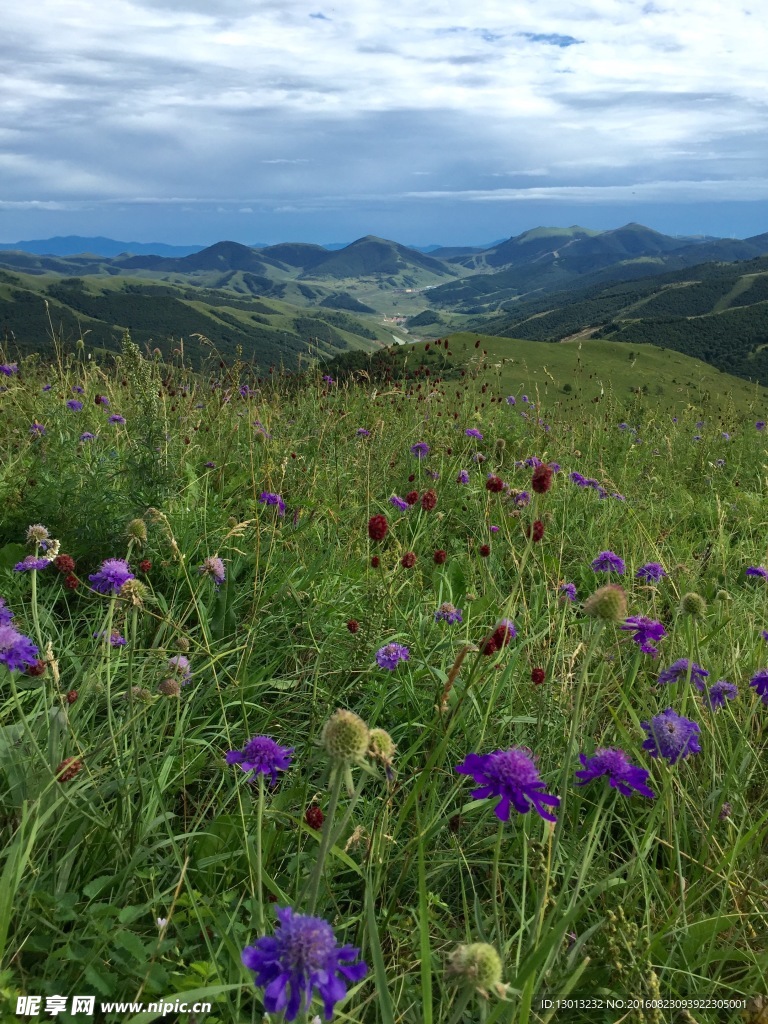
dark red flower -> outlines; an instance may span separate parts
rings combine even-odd
[[[379,556],[373,556],[371,559],[371,567],[376,568],[380,567],[380,560]]]
[[[388,523],[386,517],[381,514],[370,517],[368,524],[368,534],[371,539],[375,541],[382,541],[388,530]]]
[[[447,556],[447,551],[443,549],[439,549],[434,551],[433,558],[435,564],[441,564],[445,563]]]
[[[486,544],[482,544],[479,549],[479,553],[481,557],[485,558],[489,557],[491,550],[490,545]]]
[[[359,624],[357,620],[351,619],[347,623],[347,627],[350,633],[355,634],[359,629]]]
[[[532,487],[533,491],[540,494],[544,494],[550,489],[552,482],[553,470],[548,464],[543,464],[535,467],[532,476]]]
[[[144,573],[148,573],[152,567],[152,562],[148,559],[142,559],[138,564],[139,569]]]
[[[69,757],[60,762],[56,769],[56,778],[59,783],[67,782],[74,778],[84,767],[82,761],[74,757]]]
[[[66,554],[59,554],[53,561],[55,568],[60,572],[66,574],[72,573],[75,567],[75,562],[73,558]]]
[[[78,691],[73,689],[66,692],[65,698],[68,704],[74,704],[78,698]]]
[[[531,670],[531,681],[536,685],[540,685],[544,682],[545,678],[545,673],[544,669],[538,667]]]
[[[455,814],[449,819],[448,826],[450,831],[455,834],[458,833],[462,825],[462,820],[461,815]]]
[[[415,564],[417,560],[417,555],[413,552],[406,552],[401,559],[401,565],[405,568],[412,568]]]
[[[418,491],[409,491],[405,496],[405,501],[411,506],[415,504],[418,500],[419,496]]]
[[[540,520],[535,520],[531,527],[526,527],[526,535],[533,538],[531,539],[535,542],[540,542],[544,535],[545,530],[544,523]]]
[[[437,501],[437,495],[433,488],[425,491],[421,499],[421,506],[423,510],[430,511],[435,508]]]
[[[493,475],[486,480],[486,489],[493,493],[498,493],[503,490],[504,484],[500,477]]]
[[[28,664],[23,674],[27,676],[36,677],[41,676],[45,673],[47,666],[46,661],[38,659],[30,664]]]
[[[482,643],[480,650],[483,655],[493,655],[499,648],[493,636],[491,636]]]
[[[76,589],[79,585],[79,580],[74,574],[70,574],[65,577],[64,582],[64,587],[68,589],[72,590]]]
[[[322,810],[318,805],[312,804],[305,810],[305,823],[311,828],[317,831],[321,830],[324,820],[324,814]]]
[[[408,481],[409,483],[414,481],[415,479],[415,474],[410,474],[408,478]]]

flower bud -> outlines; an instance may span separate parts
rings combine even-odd
[[[498,989],[501,985],[502,966],[501,959],[494,947],[485,943],[475,943],[467,945],[461,945],[450,955],[449,972],[465,984],[474,988],[482,994],[487,994],[489,989]]]
[[[369,741],[369,730],[364,721],[355,713],[342,709],[338,709],[325,724],[322,735],[322,742],[328,755],[334,760],[348,765],[354,763],[362,761],[368,751]]]
[[[584,614],[604,620],[615,621],[621,621],[626,618],[627,608],[627,596],[622,586],[618,584],[608,584],[600,588],[587,598],[583,605]]]
[[[129,540],[137,541],[141,544],[145,543],[147,539],[147,526],[143,519],[132,519],[128,525],[126,530],[126,534]]]
[[[706,612],[707,607],[705,599],[696,592],[690,592],[683,595],[681,600],[680,609],[682,613],[695,618],[702,617]]]

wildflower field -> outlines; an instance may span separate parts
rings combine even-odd
[[[768,721],[768,578],[765,409],[686,408],[676,416],[603,402],[578,408],[498,389],[482,377],[337,381],[321,371],[261,374],[215,362],[204,375],[146,358],[126,339],[122,355],[100,367],[77,353],[43,364],[0,364],[0,992],[2,1020],[243,1022],[331,1020],[359,1024],[452,1024],[561,1021],[765,1021],[768,1017],[768,780],[764,738]],[[106,1001],[210,1003],[210,1010],[100,1011]],[[97,997],[94,1016],[70,1012],[74,993]]]

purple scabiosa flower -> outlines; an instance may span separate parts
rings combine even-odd
[[[108,417],[108,422],[114,424],[121,425],[125,424],[126,420],[122,415],[117,414],[113,414]]]
[[[532,456],[524,459],[524,465],[530,468],[536,468],[540,467],[544,465],[542,461],[538,457]]]
[[[472,461],[478,464],[480,464],[485,461],[485,455],[480,452],[475,452],[472,457]]]
[[[574,583],[563,583],[559,588],[559,592],[561,600],[567,600],[571,602],[575,602],[577,597],[576,587]]]
[[[88,576],[94,590],[103,594],[117,594],[125,582],[135,578],[127,562],[122,559],[108,559],[103,562],[99,572]]]
[[[762,629],[761,634],[761,635],[764,640],[768,641],[768,631]]]
[[[204,468],[215,469],[216,467],[216,463],[212,461],[208,461],[204,463]]]
[[[515,396],[508,396],[506,400],[506,403],[511,406],[515,406],[516,404],[516,400]]]
[[[268,492],[262,492],[258,500],[262,504],[277,506],[279,515],[284,516],[286,507],[282,498],[279,494]]]
[[[452,604],[448,602],[444,602],[434,614],[435,621],[444,621],[449,624],[462,623],[462,612]]]
[[[466,470],[461,470],[457,477],[457,483],[462,484],[467,484],[469,481],[469,472]]]
[[[167,663],[167,668],[169,672],[180,677],[180,681],[183,686],[187,685],[191,682],[192,676],[189,660],[183,655],[177,655],[170,658]]]
[[[84,388],[78,385],[75,385],[71,387],[71,389],[72,393],[79,394],[83,394],[84,392]]]
[[[9,377],[13,375],[18,373],[18,366],[15,362],[11,364],[0,364],[0,372],[4,375]]]
[[[334,1005],[346,996],[346,982],[356,983],[364,979],[368,969],[364,961],[358,961],[359,949],[350,945],[338,946],[331,925],[323,919],[294,913],[290,907],[277,908],[278,926],[273,937],[261,937],[242,952],[242,963],[256,973],[255,984],[264,989],[264,1008],[269,1013],[284,1013],[286,1022],[293,1022],[301,1010],[308,1010],[314,991],[323,999],[325,1019],[331,1021]]]
[[[117,630],[113,630],[109,636],[108,641],[111,647],[116,648],[125,646],[127,641]],[[102,640],[107,638],[106,631],[98,631],[93,633],[93,638]]]
[[[555,462],[549,462],[549,466],[553,473],[557,473],[561,471],[561,467],[559,463]]]
[[[640,722],[641,726],[647,733],[648,737],[642,745],[654,757],[664,757],[672,766],[679,759],[701,752],[697,737],[700,733],[700,727],[696,722],[678,715],[670,707],[653,717],[650,722]]]
[[[370,437],[370,431],[365,428],[359,427],[356,432],[356,435],[360,437]]]
[[[663,577],[667,575],[660,563],[654,562],[649,562],[640,567],[635,574],[635,578],[643,579],[649,582],[657,582]]]
[[[35,421],[31,424],[29,432],[33,437],[37,437],[44,436],[46,433],[45,426]]]
[[[81,434],[79,438],[80,442],[86,442],[95,440],[95,434],[86,431]]]
[[[521,397],[521,401],[524,403],[528,403],[529,401],[528,396],[524,394]]]
[[[334,379],[329,375],[323,375],[322,380],[329,386],[335,383]]]
[[[10,623],[14,616],[12,611],[8,608],[4,598],[0,597],[0,626],[11,624]]]
[[[764,704],[768,706],[768,669],[761,669],[753,676],[749,683],[750,686],[754,687],[758,695]]]
[[[611,497],[619,501],[624,501],[626,500],[625,496],[617,492],[611,493]]]
[[[514,505],[519,508],[527,506],[530,502],[530,494],[526,491],[520,491],[514,494],[513,499]]]
[[[379,666],[390,671],[396,669],[399,662],[409,660],[410,656],[409,649],[405,646],[395,643],[389,643],[379,649],[376,653],[376,660]]]
[[[481,432],[474,428],[469,428],[464,430],[465,436],[482,440],[483,436]]]
[[[47,392],[51,390],[52,389],[52,385],[50,384],[46,384],[41,387],[42,392]]]
[[[618,424],[618,429],[622,430],[626,430],[629,429],[629,425],[625,422],[622,422]]]
[[[730,440],[731,436],[730,433],[726,432],[721,432],[721,437],[725,440]]]
[[[581,780],[575,784],[582,786],[604,775],[608,776],[610,786],[617,789],[625,796],[631,796],[633,789],[641,795],[651,799],[655,798],[655,794],[646,784],[649,774],[648,770],[631,764],[623,750],[615,748],[599,748],[592,757],[588,757],[583,753],[579,755],[583,768],[574,773]]]
[[[533,807],[543,819],[556,822],[556,817],[548,811],[546,807],[556,807],[561,802],[559,798],[545,792],[546,784],[541,780],[534,761],[528,752],[520,748],[512,748],[483,755],[470,753],[455,770],[460,774],[471,775],[479,787],[470,793],[475,800],[498,796],[502,798],[493,810],[499,820],[505,822],[509,820],[511,805],[519,813],[526,813]]]
[[[768,579],[768,570],[761,566],[751,566],[746,569],[746,575],[749,576],[760,577],[764,579]]]
[[[653,645],[666,635],[666,631],[662,623],[645,616],[633,616],[627,618],[620,628],[624,630],[634,630],[635,634],[632,638],[644,653],[649,654],[653,657],[658,657],[658,651]]]
[[[407,501],[403,499],[396,495],[393,495],[390,499],[390,504],[397,508],[401,510],[406,510],[411,507]]]
[[[687,677],[690,665],[690,676],[692,684],[702,693],[705,687],[704,680],[709,676],[709,672],[697,664],[690,662],[685,658],[677,660],[668,668],[660,673],[657,679],[658,684],[663,685],[684,680]]]
[[[49,559],[42,557],[37,557],[33,555],[28,555],[21,561],[14,565],[14,571],[19,572],[30,571],[34,570],[39,571],[46,569],[51,563]]]
[[[223,560],[217,556],[208,556],[203,560],[203,565],[199,567],[198,572],[201,574],[210,576],[213,580],[217,588],[225,581],[225,566]]]
[[[280,746],[273,738],[265,736],[257,736],[252,738],[247,742],[242,750],[231,750],[226,753],[226,764],[239,764],[243,771],[270,776],[270,786],[274,787],[278,780],[277,771],[286,771],[290,766],[291,756],[296,748]]]
[[[4,663],[10,671],[24,669],[36,663],[39,651],[29,638],[20,633],[9,623],[2,623],[0,627],[0,663]]]
[[[761,420],[755,421],[755,427],[757,431],[762,432],[766,426],[766,422]]]
[[[705,703],[712,711],[725,706],[727,700],[734,699],[737,695],[738,690],[736,685],[725,680],[719,680],[709,688],[704,698]]]
[[[83,408],[83,402],[75,399],[71,399],[66,402],[67,408],[72,411],[81,411]]]
[[[577,471],[574,471],[569,474],[569,479],[576,484],[581,487],[587,487],[587,482],[585,477]]]
[[[410,449],[411,454],[421,460],[427,456],[430,450],[429,445],[424,442],[418,442],[411,446]]]
[[[625,572],[625,564],[623,560],[612,551],[608,550],[599,553],[597,557],[591,563],[591,568],[596,572],[609,572],[614,571],[620,574]]]

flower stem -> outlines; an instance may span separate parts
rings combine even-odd
[[[264,775],[259,771],[258,776],[258,791],[256,825],[256,880],[257,914],[258,932],[263,935],[265,924],[264,904],[262,882],[262,835],[264,800],[265,795],[264,788]]]
[[[331,845],[331,839],[335,815],[337,810],[343,782],[343,769],[335,764],[332,769],[330,782],[331,792],[327,815],[325,819],[319,848],[308,887],[308,900],[307,913],[312,916],[316,908],[319,892],[320,883],[326,858]]]

